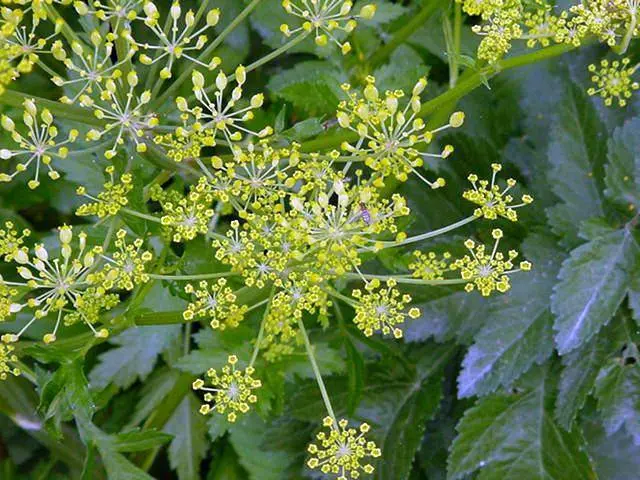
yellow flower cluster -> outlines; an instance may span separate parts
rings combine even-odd
[[[227,328],[234,328],[238,326],[243,319],[248,307],[245,305],[238,306],[236,303],[236,296],[231,288],[227,286],[227,279],[221,278],[215,283],[209,284],[205,281],[200,282],[198,290],[191,284],[185,285],[185,292],[196,297],[196,301],[189,304],[183,314],[184,320],[191,321],[197,318],[210,318],[210,326],[214,329],[218,329],[223,330]]]
[[[58,129],[54,124],[54,117],[48,109],[44,109],[39,112],[33,99],[23,101],[24,111],[22,119],[26,132],[21,133],[12,119],[5,115],[1,117],[0,124],[5,131],[9,132],[13,141],[17,145],[17,149],[0,148],[0,160],[7,161],[18,161],[13,174],[0,173],[0,182],[9,182],[17,175],[25,171],[33,164],[35,168],[34,178],[28,182],[29,188],[35,189],[40,185],[39,178],[40,170],[46,168],[51,179],[56,180],[61,176],[51,165],[52,159],[63,159],[67,157],[69,144],[77,139],[78,131],[74,129],[70,130],[68,137],[62,141],[57,140],[59,133]]]
[[[120,301],[119,296],[109,290],[132,290],[134,285],[150,280],[144,270],[144,265],[151,260],[151,253],[142,250],[142,240],[137,238],[131,246],[125,242],[126,231],[122,230],[117,233],[115,244],[116,251],[109,257],[100,246],[88,247],[86,233],[78,234],[76,244],[72,228],[68,226],[59,227],[59,254],[55,256],[42,244],[37,244],[30,250],[23,243],[28,231],[19,236],[10,222],[0,232],[0,244],[4,249],[5,260],[15,264],[18,280],[12,281],[0,277],[0,322],[6,321],[16,313],[31,310],[32,317],[18,333],[6,333],[1,338],[6,343],[17,342],[35,321],[53,316],[57,319],[53,331],[43,336],[44,343],[54,343],[59,326],[63,323],[67,326],[82,322],[89,327],[97,338],[107,338],[108,329],[94,327],[101,319],[100,314],[117,306]],[[19,290],[30,294],[23,297],[18,294]]]
[[[114,175],[115,167],[110,166],[105,169],[110,178],[103,186],[104,190],[94,197],[87,193],[86,188],[82,186],[78,187],[77,194],[92,200],[92,202],[80,206],[76,211],[76,215],[81,216],[95,215],[99,218],[116,215],[120,210],[128,204],[128,200],[127,196],[133,188],[132,180],[133,178],[129,172],[121,175],[119,180],[117,181]]]
[[[324,48],[330,41],[338,46],[343,54],[348,54],[352,48],[350,42],[342,41],[339,32],[350,33],[356,28],[358,19],[370,20],[374,17],[377,8],[375,4],[363,5],[358,14],[352,14],[353,2],[349,0],[283,0],[282,5],[287,13],[299,18],[303,22],[301,26],[293,29],[287,24],[282,24],[280,30],[285,36],[289,37],[299,32],[314,33],[315,44]]]
[[[212,387],[207,387],[204,380],[198,378],[193,384],[193,390],[204,390],[204,403],[200,409],[201,414],[205,415],[214,411],[225,416],[229,422],[235,422],[239,414],[248,413],[250,405],[257,402],[257,396],[252,392],[262,386],[261,381],[253,378],[254,368],[248,367],[242,370],[235,368],[238,360],[234,354],[228,358],[228,364],[223,367],[220,375],[215,369],[210,369],[207,373],[208,382]]]
[[[419,278],[425,280],[442,280],[445,278],[445,274],[449,269],[450,262],[452,255],[448,252],[443,253],[440,258],[435,252],[430,252],[426,253],[418,251],[414,251],[413,254],[415,258],[408,266],[414,278]]]
[[[507,181],[507,186],[502,190],[496,183],[496,174],[501,171],[502,165],[495,163],[491,165],[493,174],[490,182],[486,180],[478,180],[477,175],[473,174],[469,175],[468,179],[472,184],[474,190],[468,190],[463,193],[463,198],[481,206],[474,211],[475,217],[483,217],[487,219],[494,220],[500,216],[514,222],[518,220],[516,209],[529,204],[533,202],[533,198],[528,195],[523,195],[519,204],[512,204],[513,197],[507,193],[518,183],[510,177]]]
[[[5,223],[4,227],[0,227],[0,257],[3,257],[5,261],[11,261],[15,252],[21,248],[26,238],[30,236],[31,232],[27,228],[21,231],[17,230],[15,225],[10,221]]]
[[[468,282],[464,289],[469,292],[476,289],[484,296],[489,296],[494,290],[503,293],[510,289],[509,274],[522,270],[527,271],[531,269],[531,264],[526,261],[520,262],[519,268],[514,268],[513,260],[519,255],[516,251],[510,250],[505,258],[504,254],[498,251],[499,240],[503,237],[503,232],[499,229],[495,229],[491,232],[495,242],[490,255],[486,252],[484,244],[477,245],[471,238],[465,242],[465,246],[469,251],[471,255],[467,255],[453,262],[450,267],[453,270],[460,270],[461,278]]]
[[[620,107],[626,106],[628,100],[632,95],[634,91],[640,89],[640,84],[631,78],[640,65],[639,64],[629,68],[630,58],[624,58],[620,61],[615,61],[601,60],[599,69],[595,64],[589,65],[588,70],[592,73],[591,80],[596,86],[588,89],[588,95],[598,95],[604,99],[605,105],[610,106],[616,101]]]
[[[354,323],[366,336],[371,336],[375,332],[381,332],[386,335],[391,334],[396,338],[401,338],[404,332],[397,326],[404,323],[407,316],[413,319],[418,318],[420,314],[419,309],[414,307],[405,312],[406,307],[411,303],[411,296],[407,294],[402,295],[396,288],[397,282],[392,279],[386,281],[386,288],[382,288],[379,280],[375,279],[365,284],[365,293],[358,289],[353,290],[352,295],[356,300]]]
[[[338,105],[337,119],[340,127],[356,132],[360,138],[355,145],[345,142],[342,146],[343,150],[357,156],[365,156],[365,164],[375,172],[373,185],[382,186],[386,177],[392,176],[401,181],[405,181],[412,172],[432,188],[442,187],[446,183],[442,177],[432,182],[423,177],[420,172],[426,157],[447,158],[454,150],[449,144],[438,154],[422,152],[417,148],[423,144],[431,144],[435,134],[449,128],[457,128],[463,125],[464,115],[461,111],[452,114],[448,124],[431,131],[419,115],[422,105],[420,97],[427,85],[427,80],[423,77],[416,83],[409,99],[404,102],[405,93],[401,91],[388,91],[381,95],[375,84],[375,77],[369,76],[362,94],[352,91],[351,85],[347,84],[341,86],[349,98]]]
[[[329,429],[328,433],[321,431],[316,436],[318,443],[313,443],[308,446],[309,458],[306,464],[312,469],[319,469],[322,473],[335,475],[338,480],[358,479],[362,473],[369,474],[374,473],[374,467],[368,462],[370,458],[377,458],[381,456],[381,451],[374,442],[366,440],[365,436],[370,430],[369,424],[364,423],[357,429],[348,427],[348,421],[344,418],[337,422],[329,416],[323,420],[323,425]]]
[[[0,344],[0,381],[7,379],[9,375],[19,376],[21,372],[16,366],[14,366],[18,359],[14,352],[15,348],[10,345]]]
[[[163,190],[157,183],[150,190],[150,198],[154,201],[159,202],[162,210],[161,222],[168,237],[175,242],[182,242],[194,239],[199,234],[205,234],[208,230],[209,222],[214,214],[214,210],[210,208],[213,200],[212,194],[208,192],[205,183],[201,182],[191,188],[188,194],[184,197],[180,192],[173,190]]]

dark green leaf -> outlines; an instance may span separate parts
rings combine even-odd
[[[554,326],[556,345],[560,353],[564,354],[584,344],[605,325],[609,322],[626,294],[629,274],[627,264],[630,257],[637,248],[630,230],[626,228],[584,244],[573,251],[568,259],[564,261],[559,275],[560,283],[555,286],[552,298],[552,309],[556,317]]]
[[[510,478],[525,480],[551,479],[556,480],[586,480],[595,478],[589,458],[584,451],[584,441],[578,430],[568,433],[555,423],[552,409],[554,389],[554,378],[548,370],[536,370],[531,374],[522,391],[515,393],[494,394],[478,401],[475,406],[467,411],[457,428],[459,434],[453,444],[449,461],[449,480],[455,480],[478,472],[477,478],[481,480],[500,480]]]
[[[613,132],[613,136],[609,141],[608,158],[609,162],[606,167],[606,181],[607,189],[605,193],[613,200],[621,205],[637,209],[640,208],[640,134],[640,117],[636,117]]]
[[[143,431],[134,431],[122,433],[113,436],[113,446],[116,451],[123,453],[144,451],[150,449],[160,447],[168,442],[173,438],[171,435],[153,430],[147,430]]]

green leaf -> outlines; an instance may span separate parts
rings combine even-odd
[[[160,447],[168,442],[173,438],[171,435],[161,432],[152,429],[152,430],[139,431],[139,430],[116,434],[113,438],[113,445],[115,450],[122,453],[145,451],[154,448]]]
[[[607,324],[614,314],[625,296],[628,284],[627,262],[636,247],[630,229],[626,228],[589,242],[572,251],[570,257],[563,262],[559,276],[560,282],[555,286],[551,301],[553,313],[557,316],[554,325],[556,346],[561,355],[581,346],[600,330],[602,326]]]
[[[640,134],[640,117],[636,117],[614,131],[608,145],[608,163],[606,167],[606,182],[607,188],[605,192],[607,196],[616,202],[624,206],[640,208]]]
[[[585,480],[595,478],[589,458],[584,451],[584,441],[577,429],[570,433],[565,431],[554,422],[552,409],[554,390],[554,378],[548,370],[536,369],[526,380],[523,391],[507,394],[496,394],[480,399],[475,406],[467,410],[457,428],[458,435],[452,446],[448,464],[448,479],[455,480],[478,472],[477,480],[498,480],[516,478],[520,480]]]
[[[592,413],[586,421],[582,422],[583,431],[589,447],[589,452],[594,462],[599,478],[603,480],[628,480],[636,477],[640,469],[640,445],[636,445],[623,429],[609,436],[603,427],[599,416]]]
[[[207,428],[206,417],[198,412],[200,404],[193,394],[188,394],[179,405],[165,426],[165,431],[174,436],[168,450],[171,467],[177,471],[180,480],[200,480],[200,464],[206,454],[208,447],[206,436]]]
[[[99,356],[99,363],[91,372],[89,376],[93,387],[101,389],[112,383],[121,388],[129,388],[137,379],[144,380],[152,372],[158,356],[168,347],[180,333],[180,325],[173,325],[169,326],[149,326],[132,328],[113,338],[110,342],[118,346]]]
[[[108,480],[153,480],[153,478],[130,462],[126,457],[109,448],[102,447],[98,443],[98,448],[107,473]]]
[[[577,240],[577,227],[582,221],[594,216],[603,216],[602,197],[603,165],[606,158],[606,133],[605,128],[588,97],[578,86],[572,84],[567,87],[565,98],[556,106],[558,113],[553,126],[548,153],[548,157],[551,167],[548,173],[548,179],[554,192],[563,203],[548,209],[549,220],[555,232],[566,237],[570,243],[575,244]]]
[[[640,446],[640,366],[636,357],[628,365],[622,358],[611,361],[599,374],[596,381],[595,395],[598,400],[598,409],[603,419],[604,428],[608,435],[615,433],[624,426],[628,434],[632,437],[635,444]]]
[[[382,66],[377,69],[374,74],[376,81],[376,85],[380,91],[401,89],[399,90],[411,91],[419,78],[427,76],[429,69],[424,63],[421,57],[410,47],[402,44],[391,56],[389,63]]]
[[[412,352],[410,359],[416,363],[416,373],[410,378],[403,377],[391,378],[386,372],[381,372],[369,381],[355,417],[365,419],[373,426],[372,430],[378,445],[382,451],[382,457],[376,468],[378,478],[400,480],[408,478],[414,458],[421,444],[427,421],[434,416],[439,406],[442,395],[442,370],[458,348],[452,344],[437,345],[427,344]]]
[[[326,114],[334,114],[338,104],[344,95],[339,86],[346,81],[345,77],[328,62],[322,61],[309,61],[298,64],[294,67],[272,76],[267,84],[267,88],[275,97],[280,98],[292,103],[295,108],[311,115]]]
[[[539,364],[551,356],[553,351],[553,343],[552,318],[549,298],[551,294],[557,269],[562,257],[551,240],[537,235],[528,239],[524,248],[527,258],[532,260],[534,267],[532,272],[515,276],[511,290],[503,296],[496,298],[487,314],[489,320],[475,336],[475,340],[464,359],[463,368],[458,378],[458,394],[461,398],[477,395],[486,395],[501,386],[507,386],[531,367],[535,363]]]
[[[162,403],[166,396],[174,387],[180,376],[179,372],[175,370],[162,369],[158,369],[146,380],[141,391],[140,398],[128,426],[138,425],[146,418]]]
[[[279,480],[286,478],[284,475],[292,460],[288,454],[271,450],[263,444],[264,438],[267,428],[265,422],[255,414],[250,414],[245,416],[229,429],[230,441],[238,455],[240,463],[248,472],[250,480]]]
[[[556,417],[560,425],[567,429],[571,429],[574,420],[577,414],[582,408],[595,383],[597,377],[607,356],[611,354],[612,346],[609,335],[605,332],[595,337],[585,345],[562,357],[563,368],[561,374],[556,402]]]
[[[46,382],[42,388],[40,402],[38,409],[45,418],[49,419],[59,414],[66,418],[66,412],[68,412],[88,418],[92,417],[96,407],[89,391],[88,383],[83,370],[83,361],[77,360],[73,362],[61,365],[54,375]]]
[[[211,465],[207,479],[208,480],[242,480],[246,479],[247,474],[242,468],[239,463],[237,455],[231,446],[227,443],[221,455],[215,457]]]
[[[365,367],[362,355],[350,339],[346,338],[344,342],[345,349],[347,353],[347,364],[348,384],[349,394],[348,398],[347,411],[349,415],[352,415],[361,398],[364,383]]]

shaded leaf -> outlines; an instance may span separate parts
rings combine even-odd
[[[207,452],[208,444],[206,437],[207,428],[205,416],[199,413],[200,404],[193,394],[188,394],[178,406],[165,426],[165,433],[173,435],[173,439],[170,444],[168,450],[171,467],[177,471],[180,480],[195,480],[200,479],[200,464]]]
[[[640,134],[640,117],[636,117],[614,131],[608,145],[608,163],[606,167],[606,182],[607,188],[605,192],[611,199],[624,206],[633,206],[637,209],[640,208]]]

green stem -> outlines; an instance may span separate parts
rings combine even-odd
[[[7,89],[0,97],[0,103],[9,106],[21,108],[25,99],[33,99],[38,106],[50,110],[57,118],[61,118],[94,126],[104,126],[105,122],[95,117],[90,110],[75,106],[65,104],[18,91]]]
[[[250,362],[249,367],[253,367],[257,358],[260,348],[261,343],[264,335],[265,327],[266,322],[269,314],[271,305],[271,301],[275,292],[275,287],[272,287],[270,295],[268,299],[266,299],[267,305],[261,321],[261,323],[256,341]]]
[[[335,426],[337,426],[338,422],[332,407],[327,391],[318,366],[315,357],[313,353],[313,349],[310,343],[302,318],[298,318],[298,325],[303,337],[307,353],[323,399],[326,408],[329,415],[333,420]]]
[[[444,227],[418,235],[410,237],[398,242],[381,242],[383,246],[382,248],[398,247],[414,243],[441,235],[449,232],[461,227],[478,219],[474,214],[459,221]]]
[[[193,281],[198,280],[204,280],[209,279],[220,278],[239,275],[234,272],[229,271],[227,272],[217,272],[204,274],[182,275],[169,275],[153,274],[149,274],[149,278],[157,280]]]
[[[372,70],[379,66],[406,40],[432,16],[441,4],[440,0],[427,0],[426,4],[406,25],[396,32],[389,42],[377,50],[375,54],[369,59]]]
[[[262,66],[276,58],[297,45],[307,38],[309,36],[309,32],[305,32],[301,34],[290,40],[277,49],[273,51],[264,57],[256,61],[245,67],[246,72],[248,73]]]
[[[461,52],[461,32],[462,22],[461,3],[457,2],[454,2],[454,21],[453,40],[454,56],[449,59],[451,72],[450,79],[450,88],[454,88],[457,83],[459,72],[458,59]]]
[[[150,221],[156,223],[161,224],[161,220],[153,215],[145,214],[125,207],[121,207],[120,211],[129,215],[133,216]]]
[[[250,13],[257,7],[261,0],[252,0],[252,2],[238,15],[233,20],[208,46],[199,56],[197,60],[204,62],[234,29],[247,18]],[[171,86],[167,88],[161,96],[151,103],[149,109],[152,111],[163,105],[165,101],[173,96],[175,91],[187,80],[191,77],[191,74],[195,68],[196,63],[190,63],[183,73],[173,82]]]
[[[458,279],[432,280],[426,280],[394,275],[385,275],[363,274],[363,277],[368,280],[376,279],[384,281],[389,280],[394,280],[398,283],[403,284],[426,285],[455,285],[467,283],[470,280]],[[362,277],[358,274],[354,273],[346,273],[342,277],[349,280],[361,280]],[[339,298],[343,297],[349,299],[338,293]]]

